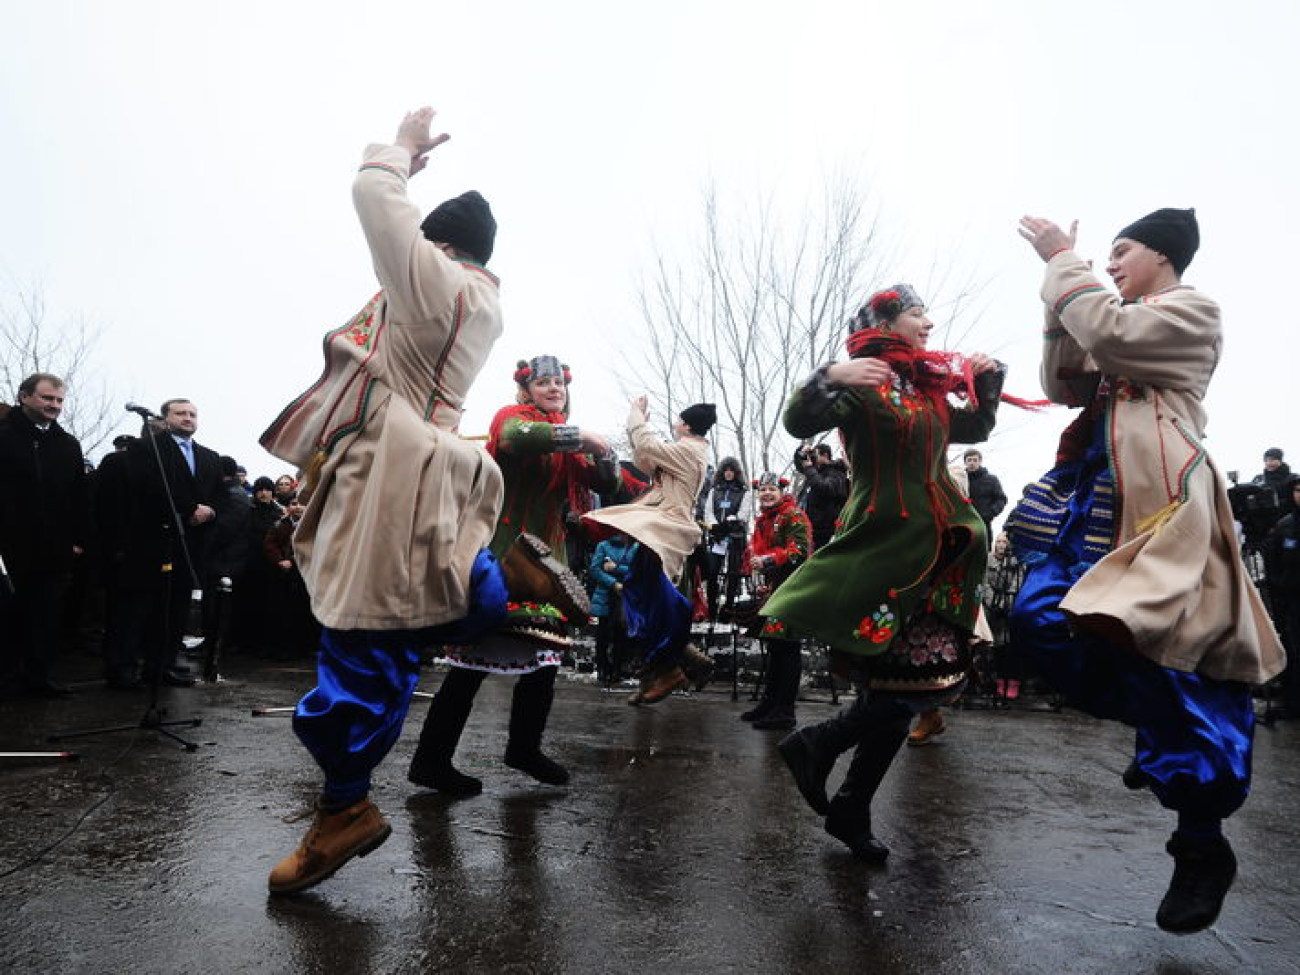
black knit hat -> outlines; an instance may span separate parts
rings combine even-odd
[[[686,408],[679,414],[680,418],[696,436],[705,436],[717,420],[716,405],[709,403],[697,403]]]
[[[275,488],[275,483],[269,476],[259,476],[253,483],[253,487],[254,493],[263,490],[269,490],[274,492]]]
[[[1263,455],[1264,459],[1275,459],[1279,461],[1282,461],[1284,457],[1283,449],[1274,447],[1266,450]]]
[[[426,239],[435,242],[450,244],[485,266],[492,256],[497,225],[487,200],[476,191],[471,190],[457,197],[445,201],[427,215],[420,227]]]
[[[1199,231],[1194,209],[1163,208],[1141,218],[1120,231],[1115,239],[1125,238],[1141,243],[1166,257],[1180,276],[1191,262],[1199,246]]]

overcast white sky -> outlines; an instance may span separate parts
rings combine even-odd
[[[259,431],[320,372],[319,337],[362,305],[376,287],[350,201],[350,182],[365,143],[389,140],[404,110],[431,103],[452,139],[411,186],[421,208],[472,187],[489,196],[501,226],[492,269],[501,276],[507,331],[470,398],[464,432],[485,432],[492,411],[511,399],[513,360],[548,350],[573,365],[575,421],[610,433],[620,429],[626,400],[610,375],[620,345],[637,340],[636,287],[653,244],[669,254],[689,248],[707,182],[743,200],[758,189],[796,200],[834,169],[851,168],[905,247],[893,278],[919,281],[937,256],[987,281],[986,311],[965,351],[986,350],[1011,363],[1010,391],[1036,396],[1041,264],[1014,232],[1021,213],[1081,219],[1080,252],[1102,259],[1117,228],[1159,206],[1196,206],[1204,245],[1185,278],[1224,306],[1227,348],[1209,400],[1211,448],[1222,468],[1256,474],[1264,447],[1300,450],[1286,390],[1295,343],[1294,311],[1275,297],[1295,269],[1299,4],[1286,0],[1095,0],[1089,4],[962,0],[747,2],[353,3],[0,0],[0,288],[43,287],[52,320],[81,315],[105,326],[101,368],[124,402],[187,396],[200,406],[199,440],[272,476],[285,467],[256,447]],[[1065,411],[1032,417],[1010,411],[985,455],[1011,494],[1047,467]]]

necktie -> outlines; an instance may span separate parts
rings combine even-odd
[[[193,452],[193,446],[190,440],[185,439],[180,441],[180,445],[188,467],[192,475],[195,474],[195,462]]]

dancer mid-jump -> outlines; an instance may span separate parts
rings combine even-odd
[[[433,110],[423,108],[404,117],[393,145],[368,146],[352,193],[382,290],[357,316],[325,339],[326,370],[315,385],[286,408],[261,439],[269,452],[306,470],[306,509],[293,538],[315,616],[323,625],[316,686],[298,705],[293,727],[326,776],[315,821],[297,849],[270,872],[271,892],[289,894],[318,884],[354,856],[365,855],[384,841],[392,830],[368,796],[371,773],[397,740],[419,675],[421,652],[438,638],[433,628],[475,615],[495,623],[505,614],[505,591],[497,565],[487,551],[502,496],[501,471],[484,450],[456,434],[463,401],[502,330],[497,279],[483,267],[492,255],[496,226],[487,201],[473,191],[442,203],[423,220],[406,195],[408,178],[425,167],[427,153],[448,138],[429,134]]]

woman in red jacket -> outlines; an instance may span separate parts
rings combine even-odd
[[[744,558],[745,573],[756,580],[759,595],[765,599],[812,553],[812,526],[808,517],[786,490],[788,482],[774,473],[764,473],[754,483],[759,509],[751,539]],[[796,726],[795,707],[801,672],[801,643],[783,637],[783,628],[779,620],[765,620],[760,636],[766,645],[768,659],[763,697],[757,706],[740,716],[761,730],[790,730]]]

